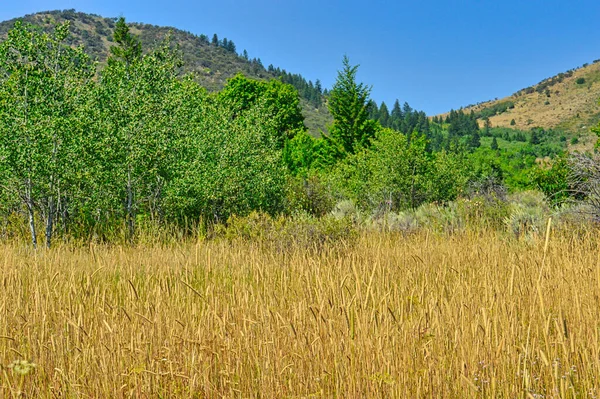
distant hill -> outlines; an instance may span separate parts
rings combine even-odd
[[[139,23],[128,23],[132,33],[139,37],[145,50],[152,48],[169,36],[172,43],[178,46],[182,53],[184,62],[184,72],[194,72],[199,83],[211,91],[220,90],[229,78],[240,72],[249,77],[260,79],[280,78],[283,82],[293,84],[299,90],[305,123],[314,136],[332,122],[332,118],[324,102],[323,96],[317,91],[314,84],[305,80],[301,75],[291,74],[284,70],[270,66],[266,69],[258,58],[251,58],[243,51],[238,54],[234,41],[224,37],[220,38],[216,35],[197,35],[171,27],[163,27]],[[107,18],[92,14],[81,13],[74,10],[64,10],[62,11],[45,11],[0,23],[0,38],[5,37],[17,19],[37,25],[46,30],[50,30],[57,24],[67,20],[71,21],[71,35],[67,40],[70,45],[84,45],[86,52],[101,64],[106,62],[112,42],[112,36],[116,18]]]
[[[483,127],[483,117],[489,117],[492,126],[509,127],[521,129],[528,129],[533,127],[554,128],[560,129],[572,135],[577,135],[582,137],[581,143],[573,149],[587,149],[596,141],[596,137],[590,132],[590,128],[598,124],[600,120],[600,106],[597,102],[600,98],[600,59],[596,61],[543,80],[537,84],[519,91],[508,97],[465,107],[466,112],[474,111]]]

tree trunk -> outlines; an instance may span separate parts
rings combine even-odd
[[[34,249],[37,249],[37,235],[35,225],[33,202],[31,196],[31,181],[29,178],[27,182],[26,193],[26,197],[25,199],[28,212],[29,225],[31,234],[32,242]]]
[[[126,216],[128,232],[128,242],[133,240],[135,225],[134,227],[133,203],[133,191],[131,179],[131,169],[132,168],[128,167],[127,193]]]
[[[49,250],[51,248],[51,244],[53,231],[53,227],[55,208],[54,200],[51,195],[48,200],[48,211],[46,223],[46,229],[45,233],[46,239],[46,246]]]

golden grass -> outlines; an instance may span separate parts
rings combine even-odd
[[[281,252],[257,243],[218,240],[167,247],[65,247],[35,252],[23,245],[5,244],[0,247],[0,397],[47,397],[135,397],[390,398],[461,398],[470,397],[513,398],[592,397],[600,395],[600,250],[596,233],[577,237],[551,237],[546,256],[543,242],[506,241],[497,233],[463,233],[446,236],[423,233],[407,236],[380,233],[362,236],[352,244],[339,243],[314,252],[300,247]],[[38,365],[32,373],[21,377],[5,366],[16,360],[30,360]]]

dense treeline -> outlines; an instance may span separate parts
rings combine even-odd
[[[119,235],[133,241],[140,226],[151,224],[179,226],[184,231],[195,225],[227,221],[231,217],[257,211],[272,214],[306,212],[322,216],[341,200],[350,200],[364,210],[377,213],[415,208],[427,202],[446,203],[470,192],[505,184],[515,188],[527,188],[533,181],[550,192],[561,184],[554,175],[536,174],[536,151],[548,142],[546,132],[538,130],[513,136],[522,146],[513,146],[512,137],[496,131],[486,124],[482,132],[474,115],[453,110],[445,120],[428,118],[405,103],[401,108],[397,100],[391,112],[369,100],[370,88],[356,81],[357,68],[346,58],[326,102],[335,121],[319,139],[307,134],[297,89],[281,80],[257,81],[239,75],[229,80],[221,92],[209,93],[190,77],[180,75],[181,57],[168,42],[145,52],[122,18],[116,21],[110,57],[100,72],[81,47],[68,46],[68,23],[60,25],[50,35],[18,21],[0,47],[0,214],[4,234],[8,234],[8,226],[28,225],[34,246],[43,232],[45,245],[50,246],[54,235],[111,240]],[[321,91],[320,85],[308,83],[309,90]],[[302,78],[278,71],[289,79]]]

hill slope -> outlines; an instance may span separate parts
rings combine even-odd
[[[152,48],[169,36],[172,43],[180,47],[184,62],[184,72],[194,72],[199,83],[211,91],[220,90],[228,79],[239,73],[258,79],[269,79],[281,77],[284,82],[291,75],[284,71],[270,67],[266,69],[259,59],[250,59],[237,54],[234,42],[224,38],[216,44],[207,35],[197,35],[171,27],[161,27],[147,24],[129,23],[131,32],[139,37],[145,50]],[[107,59],[112,42],[112,35],[116,19],[68,10],[62,11],[48,11],[27,15],[19,19],[39,26],[46,30],[51,30],[56,24],[71,20],[71,34],[67,41],[73,45],[84,45],[86,52],[94,59],[103,64]],[[299,91],[306,124],[312,134],[317,135],[332,119],[326,106],[317,106],[311,100],[314,96],[306,81],[298,75],[294,75],[293,83]],[[0,22],[0,39],[5,36],[17,19]]]
[[[528,129],[532,127],[557,128],[573,135],[583,136],[582,147],[588,146],[591,142],[595,142],[595,137],[590,132],[590,128],[596,125],[600,119],[600,106],[598,102],[600,93],[600,59],[593,63],[565,72],[544,80],[533,86],[521,90],[511,96],[466,107],[465,112],[473,111],[479,116],[481,125],[483,125],[483,117],[489,115],[492,126],[509,127],[521,129]]]

